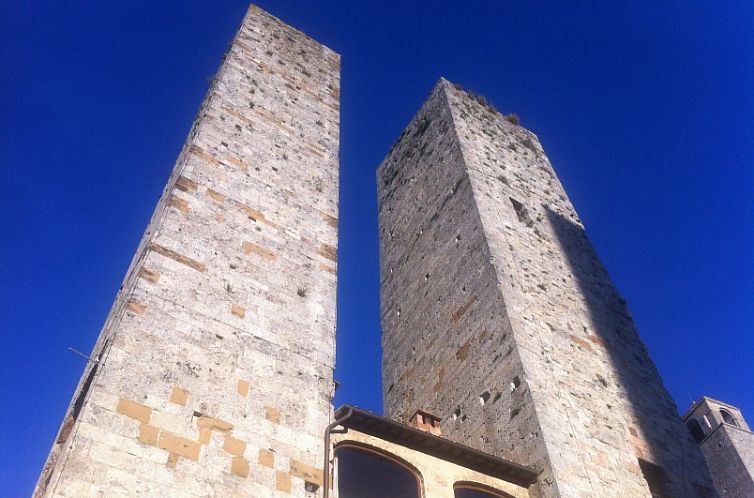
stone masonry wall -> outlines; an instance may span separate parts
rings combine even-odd
[[[64,497],[109,496],[231,497],[314,496],[321,493],[322,432],[331,417],[334,361],[338,192],[339,105],[339,55],[252,5],[210,89],[140,245],[92,355],[93,361],[83,376],[36,489],[35,496]]]
[[[745,498],[754,496],[754,433],[728,424],[720,424],[701,444],[701,448],[714,481],[716,488],[721,496],[727,498]]]
[[[619,295],[585,235],[584,229],[534,134],[509,121],[484,102],[442,80],[427,103],[391,151],[379,172],[386,408],[390,417],[401,418],[420,407],[443,417],[443,433],[460,442],[541,470],[538,492],[547,497],[650,497],[647,479],[660,481],[664,493],[676,497],[714,496],[703,459],[677,413]],[[446,121],[449,112],[453,124],[424,142],[413,131],[421,119]],[[452,169],[424,154],[444,156],[452,152],[456,157]],[[422,290],[417,276],[425,275],[440,289]],[[639,458],[656,470],[655,476],[644,477]],[[431,236],[424,246],[414,241]],[[447,202],[438,199],[454,191]],[[462,189],[454,190],[460,176]]]
[[[459,442],[541,471],[549,467],[539,425],[535,417],[529,391],[520,385],[522,366],[515,346],[505,303],[500,292],[490,253],[448,103],[446,83],[441,81],[395,144],[378,171],[383,337],[383,383],[386,415],[405,423],[416,409],[426,409],[442,417],[443,433]],[[503,425],[484,415],[491,410],[507,422]]]

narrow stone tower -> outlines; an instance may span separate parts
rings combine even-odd
[[[388,154],[378,171],[382,303],[384,396],[387,416],[404,421],[418,408],[442,417],[442,432],[451,439],[540,471],[534,495],[548,497],[715,497],[701,453],[680,420],[625,306],[584,232],[584,228],[535,135],[517,124],[517,118],[502,116],[484,100],[441,80]]]
[[[339,55],[257,8],[251,6],[209,90],[100,335],[35,490],[35,496],[75,497],[100,496],[272,496],[278,493],[304,497],[321,493],[322,431],[330,419],[334,369],[339,122]]]
[[[705,396],[693,403],[684,417],[687,427],[703,452],[718,493],[724,498],[750,498],[754,496],[754,435],[739,409],[726,403]]]

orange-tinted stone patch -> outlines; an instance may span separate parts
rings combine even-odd
[[[249,476],[249,465],[248,461],[243,458],[239,456],[234,456],[231,462],[231,472],[235,475],[245,478]]]
[[[152,408],[130,400],[125,398],[120,398],[120,399],[116,408],[116,412],[144,423],[148,423],[151,416]]]
[[[264,449],[259,448],[258,463],[263,466],[271,468],[274,468],[274,463],[275,457],[274,452]]]
[[[185,390],[178,387],[173,387],[170,397],[170,401],[181,406],[185,406],[187,402],[189,393]]]
[[[266,410],[265,417],[270,421],[276,423],[280,423],[280,413],[279,409],[272,407],[267,407]]]

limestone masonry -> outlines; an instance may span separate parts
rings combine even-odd
[[[323,432],[332,412],[335,324],[339,125],[339,55],[255,7],[250,8],[206,97],[104,327],[36,489],[35,496],[76,497],[92,496],[233,497],[272,496],[275,492],[305,497],[322,482]]]
[[[535,135],[476,96],[442,79],[378,168],[385,418],[348,405],[333,412],[336,310],[340,55],[253,6],[248,11],[209,90],[131,264],[73,398],[34,491],[34,497],[150,497],[495,498],[716,498],[704,457],[671,400],[621,298],[587,238],[583,226]],[[754,448],[749,430],[721,425],[702,445],[720,489],[750,489]],[[715,457],[720,453],[738,459],[730,466]]]
[[[641,341],[625,305],[585,235],[584,228],[534,134],[502,116],[486,103],[442,80],[392,148],[378,171],[385,411],[388,416],[405,422],[417,407],[441,416],[443,434],[454,440],[541,471],[537,497],[584,497],[715,496],[703,457],[680,420],[675,407]]]

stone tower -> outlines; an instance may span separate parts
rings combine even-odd
[[[754,435],[739,409],[726,403],[707,397],[703,397],[691,406],[683,418],[693,437],[699,445],[704,455],[716,488],[721,496],[728,498],[749,498],[754,496]]]
[[[246,15],[207,94],[97,342],[35,490],[35,496],[55,497],[120,496],[317,496],[322,477],[323,431],[332,413],[335,330],[339,122],[339,55],[252,5]]]
[[[399,138],[378,170],[385,410],[388,416],[404,422],[418,408],[442,416],[442,433],[456,441],[540,471],[534,495],[548,497],[684,497],[715,496],[702,455],[685,429],[621,298],[587,238],[583,226],[535,135],[519,125],[515,116],[504,117],[486,102],[441,79],[424,105]]]

